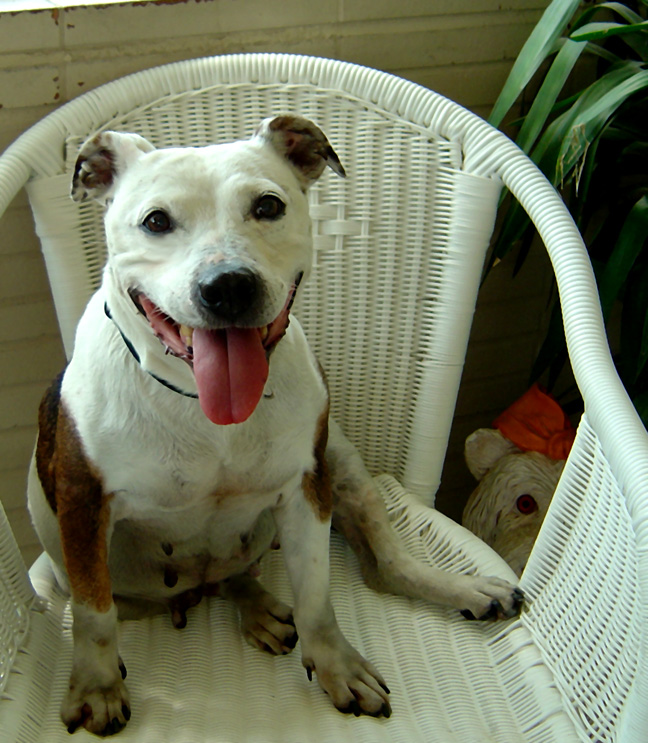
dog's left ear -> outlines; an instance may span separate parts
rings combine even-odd
[[[317,126],[307,119],[291,115],[283,115],[263,120],[254,135],[263,139],[270,144],[284,157],[288,160],[295,169],[298,177],[304,189],[309,187],[314,181],[318,179],[327,165],[339,176],[345,177],[346,173],[337,155],[324,134]]]
[[[80,150],[76,163],[73,177],[71,194],[74,201],[84,201],[88,196],[105,203],[110,197],[116,180],[131,164],[145,153],[152,151],[156,148],[140,135],[105,131],[86,141]]]

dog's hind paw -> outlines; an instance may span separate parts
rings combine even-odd
[[[81,686],[71,681],[69,691],[64,700],[61,710],[61,717],[69,733],[73,733],[78,729],[83,727],[90,732],[103,737],[120,732],[125,726],[131,716],[128,692],[121,679],[108,687],[91,688],[87,685]]]
[[[274,655],[285,655],[295,647],[298,637],[292,614],[292,609],[269,593],[250,575],[242,574],[234,576],[220,583],[220,592],[223,597],[234,601],[240,611],[241,630],[246,641],[251,645]]]
[[[297,645],[298,637],[290,607],[277,600],[271,594],[266,593],[260,602],[243,607],[239,606],[241,613],[241,627],[244,637],[249,644],[274,655],[286,655]]]
[[[521,589],[501,579],[492,577],[485,578],[480,576],[462,576],[462,581],[460,585],[461,596],[458,603],[465,608],[460,609],[460,613],[467,619],[487,620],[508,619],[519,615],[524,602],[524,594]]]

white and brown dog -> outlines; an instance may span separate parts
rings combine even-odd
[[[137,135],[105,132],[88,141],[81,150],[73,180],[73,198],[93,197],[104,203],[108,256],[102,284],[80,319],[72,361],[44,396],[39,415],[40,431],[29,483],[29,505],[34,523],[60,584],[71,592],[74,642],[73,668],[61,715],[70,732],[81,726],[102,736],[120,731],[131,715],[117,643],[117,617],[143,612],[145,604],[167,607],[177,628],[186,624],[186,611],[205,595],[223,595],[237,603],[246,640],[275,655],[289,652],[300,638],[303,664],[341,711],[389,716],[389,692],[379,672],[350,646],[338,627],[329,598],[328,555],[331,516],[358,552],[366,579],[374,588],[449,604],[474,618],[515,616],[523,599],[518,589],[498,579],[452,575],[418,563],[407,555],[389,524],[386,511],[356,452],[332,423],[330,441],[326,381],[290,309],[301,280],[310,271],[312,247],[306,191],[328,165],[341,177],[345,172],[323,133],[309,121],[291,115],[264,120],[251,140],[198,148],[157,149]],[[278,539],[295,596],[292,610],[263,590],[254,577],[256,563]]]

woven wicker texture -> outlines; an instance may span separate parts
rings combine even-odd
[[[411,83],[371,70],[337,62],[285,55],[245,55],[192,61],[140,73],[79,97],[22,136],[0,159],[0,211],[26,181],[47,265],[66,348],[71,352],[73,327],[101,273],[103,236],[99,210],[91,205],[79,208],[68,199],[69,173],[80,141],[102,127],[137,131],[159,145],[204,143],[248,136],[263,116],[290,109],[312,118],[325,130],[350,174],[345,182],[327,174],[310,194],[316,254],[314,271],[297,311],[330,377],[335,414],[376,474],[393,518],[414,554],[452,570],[506,575],[507,567],[477,540],[404,491],[433,499],[442,465],[484,255],[502,182],[517,196],[538,227],[556,271],[571,362],[587,407],[568,464],[521,583],[531,599],[520,620],[486,626],[466,622],[451,612],[398,598],[377,596],[364,587],[349,549],[334,536],[332,556],[332,598],[344,632],[381,668],[393,689],[394,715],[390,720],[350,719],[334,712],[315,684],[308,684],[296,654],[275,661],[244,645],[238,634],[232,606],[213,599],[190,613],[188,629],[178,633],[164,617],[121,625],[121,649],[128,668],[134,715],[121,740],[257,742],[312,741],[487,741],[529,743],[577,741],[637,743],[648,739],[648,667],[646,642],[648,579],[648,437],[616,375],[607,346],[592,272],[583,243],[559,197],[528,159],[509,140],[455,104]],[[57,714],[70,663],[69,612],[44,558],[31,570],[37,590],[51,602],[44,612],[31,607],[33,594],[8,525],[0,521],[0,686],[0,729],[10,742],[68,740]],[[272,554],[264,567],[263,581],[284,600],[291,601],[278,554]]]
[[[637,654],[643,634],[638,577],[638,554],[625,500],[599,442],[587,419],[583,418],[578,431],[578,445],[568,462],[555,498],[555,506],[545,520],[539,549],[534,550],[524,581],[531,603],[522,623],[532,626],[535,640],[556,673],[556,681],[573,699],[572,712],[592,740],[610,740],[618,723],[619,714],[637,675],[641,656]],[[576,590],[575,574],[583,581],[585,590]],[[581,498],[584,491],[590,496],[587,502]]]

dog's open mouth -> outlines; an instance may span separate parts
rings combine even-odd
[[[144,294],[137,292],[132,294],[134,302],[146,317],[153,331],[167,352],[182,359],[192,366],[198,390],[199,401],[204,413],[212,422],[222,425],[244,422],[256,408],[261,398],[269,371],[269,355],[285,333],[289,324],[290,312],[301,275],[292,286],[283,308],[276,318],[270,323],[261,327],[243,327],[233,326],[220,329],[192,328],[177,322],[162,311]]]

